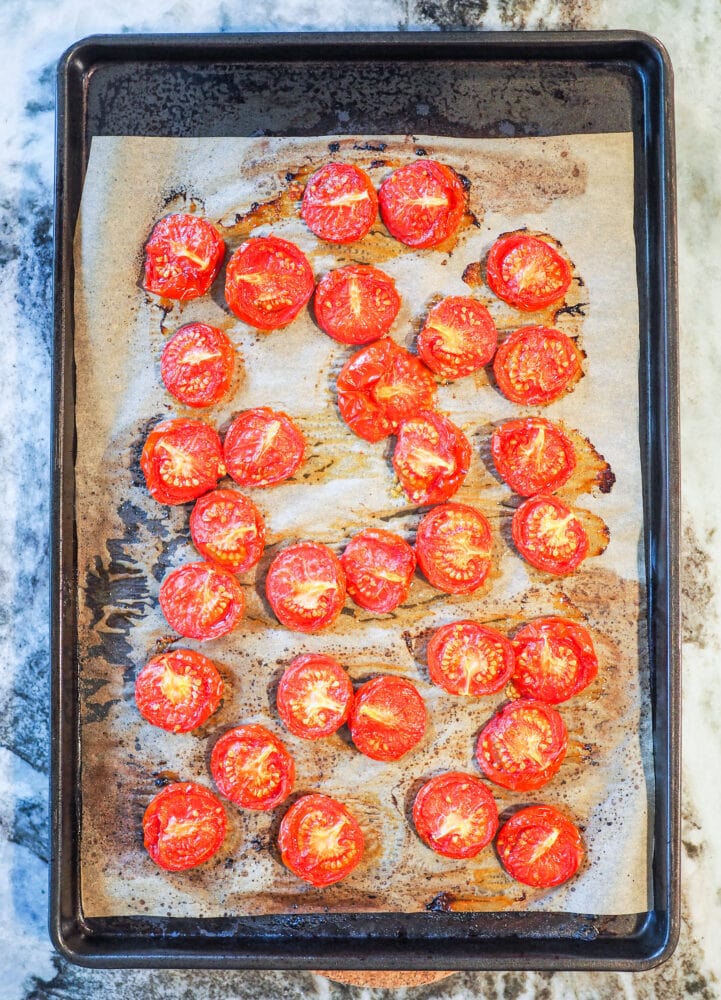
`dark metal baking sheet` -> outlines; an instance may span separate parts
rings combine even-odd
[[[50,926],[55,945],[73,962],[99,966],[416,969],[645,969],[669,957],[678,936],[680,774],[679,770],[678,421],[675,206],[671,70],[662,47],[647,36],[629,32],[571,33],[261,35],[94,37],[75,44],[61,60],[58,79],[55,288],[53,578],[53,849]],[[629,916],[528,913],[377,913],[199,919],[122,917],[86,918],[81,911],[79,877],[79,732],[76,625],[76,557],[74,501],[73,235],[91,139],[96,135],[168,135],[172,136],[403,133],[473,136],[542,135],[633,131],[635,151],[635,217],[640,318],[640,439],[643,470],[655,780],[651,911]]]

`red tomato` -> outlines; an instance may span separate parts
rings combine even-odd
[[[294,319],[310,299],[314,288],[314,277],[309,263],[299,248],[290,242],[272,236],[251,238],[242,244],[230,258],[226,270],[225,296],[230,309],[240,320],[260,330],[270,330],[284,327]]]
[[[558,617],[549,617],[535,620],[522,628],[513,639],[516,663],[513,679],[514,685],[521,695],[553,704],[561,703],[576,695],[593,681],[598,672],[598,663],[591,635],[585,627],[574,622]]]
[[[330,656],[319,654],[304,654],[296,657],[285,670],[279,685],[277,695],[277,706],[280,717],[291,733],[304,739],[315,740],[334,734],[346,720],[349,714],[353,697],[353,689],[350,679],[338,662]]]
[[[411,546],[399,536],[385,530],[370,528],[357,533],[350,541],[341,557],[341,563],[346,575],[348,594],[356,604],[365,609],[378,613],[386,613],[394,610],[407,599],[416,564],[415,554]]]
[[[202,640],[217,638],[232,631],[243,617],[245,606],[245,597],[242,589],[233,574],[203,562],[184,565],[172,571],[163,581],[160,588],[159,599],[162,611],[171,628],[185,637]]]
[[[396,761],[418,744],[424,735],[426,726],[426,711],[424,702],[418,691],[409,681],[397,676],[379,676],[365,683],[356,692],[349,720],[349,726],[354,744],[360,752],[374,760],[383,761]]]
[[[224,733],[216,743],[211,754],[210,768],[213,779],[222,794],[241,808],[266,811],[274,808],[285,800],[292,791],[295,778],[295,766],[293,758],[279,739],[261,725],[249,724],[236,727]]]
[[[486,776],[500,786],[515,791],[535,790],[546,784],[558,771],[566,753],[567,745],[567,732],[564,722],[556,710],[542,702],[529,699],[521,699],[509,703],[490,720],[480,733],[476,751],[477,761]]]
[[[455,233],[461,223],[467,204],[467,195],[461,180],[454,170],[433,160],[423,159],[408,164],[393,171],[382,183],[379,192],[379,204],[382,218],[391,235],[406,245],[418,248],[434,247],[442,243]]]
[[[338,404],[342,417],[355,433],[366,440],[375,442],[396,432],[401,421],[423,410],[433,409],[436,387],[431,373],[417,358],[388,338],[383,338],[357,352],[344,366],[337,378]]]
[[[351,873],[363,858],[364,838],[360,826],[345,805],[327,796],[320,794],[308,794],[297,800],[290,808],[281,821],[278,842],[283,862],[295,875],[317,887],[326,887],[339,881]]]
[[[403,490],[412,503],[421,505],[426,504],[440,503],[450,498],[461,486],[469,470],[472,453],[470,444],[464,433],[446,417],[433,411],[424,411],[400,423],[397,442],[393,456],[393,465]]]
[[[453,296],[445,298],[430,310],[424,326],[418,337],[418,354],[429,368],[441,377],[453,380],[471,374],[490,362],[497,348],[498,334],[491,315],[483,304],[471,297]]]
[[[494,431],[491,443],[491,452],[497,472],[515,492],[523,496],[530,496],[543,492],[554,492],[566,483],[575,469],[576,459],[573,443],[559,427],[546,419],[538,417],[529,417],[507,422]]]
[[[369,231],[377,216],[378,200],[371,179],[363,170],[353,164],[343,163],[328,163],[313,173],[308,180],[302,200],[301,215],[306,224],[319,238],[335,243],[346,244],[362,239]]]
[[[571,338],[557,329],[540,326],[527,326],[515,331],[498,347],[493,364],[494,373],[499,389],[510,401],[523,405],[545,405],[559,398],[571,390],[582,375],[581,361],[583,356]]]
[[[512,521],[512,535],[514,543],[522,556],[536,568],[557,575],[568,575],[576,569],[587,555],[589,547],[589,539],[582,523],[569,506],[554,496],[540,494],[525,501],[515,512]]]
[[[173,505],[186,503],[213,489],[218,481],[226,472],[220,440],[216,431],[203,421],[178,418],[157,424],[150,433],[143,448],[140,463],[149,492],[158,502]]]
[[[557,809],[551,806],[539,805],[525,808],[515,813],[500,830],[496,843],[499,859],[511,877],[529,886],[545,888],[556,886],[568,880],[576,873],[584,857],[584,850],[578,828]]]
[[[189,732],[203,724],[218,709],[224,688],[222,678],[212,660],[192,650],[178,649],[153,657],[138,674],[135,686],[135,698],[139,711],[148,722],[170,732]]]
[[[393,279],[377,268],[368,265],[352,264],[330,272],[318,283],[314,298],[314,311],[319,326],[330,336],[341,343],[358,345],[373,341],[388,333],[400,307],[400,300]]]
[[[233,573],[245,572],[257,564],[263,552],[265,541],[265,526],[262,516],[254,504],[235,490],[219,489],[206,494],[197,501],[190,516],[190,532],[194,544],[205,560]]]
[[[345,573],[339,560],[327,546],[318,543],[306,542],[292,545],[278,553],[271,564],[266,579],[266,594],[273,611],[281,623],[292,630],[313,633],[332,625],[339,615],[345,601],[346,589]]]
[[[497,296],[518,309],[531,312],[544,308],[559,300],[570,286],[572,275],[569,263],[546,241],[521,232],[502,237],[493,245],[488,255],[487,266],[487,280],[490,287]]]
[[[450,858],[463,859],[475,857],[492,839],[498,827],[498,812],[493,795],[477,777],[459,772],[447,772],[431,779],[423,785],[417,794],[413,806],[413,818],[416,829],[422,840],[437,853]]]
[[[168,784],[150,801],[143,818],[144,844],[152,860],[161,867],[169,871],[183,871],[197,866],[215,854],[224,841],[227,825],[227,819],[223,805],[207,788],[192,782]]]
[[[511,642],[497,630],[469,620],[450,623],[439,628],[430,639],[427,651],[430,679],[451,694],[479,696],[491,694],[503,688],[510,678],[514,669],[514,651]]]
[[[218,402],[230,388],[234,368],[235,354],[233,345],[223,331],[203,323],[192,323],[181,327],[167,343],[161,356],[161,377],[168,391],[177,399],[186,405],[197,408],[206,407]]]
[[[223,448],[228,474],[240,485],[246,487],[264,487],[277,484],[293,475],[303,463],[305,455],[305,438],[295,423],[284,413],[264,406],[245,411],[235,418],[226,435]]]
[[[437,506],[423,517],[418,527],[415,547],[419,565],[430,584],[448,593],[460,594],[474,592],[486,581],[492,565],[492,537],[490,524],[482,513],[466,505],[452,503]]]
[[[215,227],[202,218],[182,213],[165,216],[155,226],[145,247],[145,274],[144,287],[147,291],[169,299],[188,300],[198,298],[208,292],[218,272],[225,253],[224,243]]]

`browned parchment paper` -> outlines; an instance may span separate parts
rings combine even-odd
[[[633,163],[631,134],[500,140],[388,137],[301,139],[94,139],[76,238],[77,491],[80,686],[82,710],[82,897],[85,914],[211,915],[326,910],[419,910],[431,903],[478,909],[521,908],[604,913],[638,912],[647,908],[647,843],[650,746],[642,584],[642,513],[638,434],[638,323],[633,230]],[[495,300],[484,286],[464,284],[467,266],[481,260],[498,234],[524,226],[558,238],[574,265],[575,281],[554,323],[576,337],[587,354],[586,374],[572,394],[542,411],[587,436],[618,476],[610,494],[596,490],[576,500],[610,526],[609,548],[568,579],[553,579],[528,568],[509,543],[509,523],[517,498],[496,478],[487,453],[492,424],[525,412],[499,395],[484,373],[439,388],[438,407],[467,431],[475,450],[471,472],[456,499],[482,508],[495,528],[497,568],[490,587],[470,598],[442,595],[417,577],[408,603],[391,616],[372,616],[348,603],[336,626],[317,637],[294,634],[278,625],[262,599],[264,572],[278,546],[295,539],[319,539],[340,552],[354,531],[377,523],[412,539],[419,516],[393,482],[389,442],[370,445],[348,431],[334,405],[334,378],[351,351],[321,333],[307,311],[286,330],[260,335],[235,319],[223,304],[222,278],[204,299],[168,308],[140,288],[143,245],[156,219],[177,209],[199,212],[219,224],[231,251],[250,232],[273,232],[300,244],[318,276],[352,259],[378,262],[395,280],[404,302],[392,336],[409,347],[429,305],[441,294],[475,294],[487,301],[502,332],[531,321]],[[249,602],[246,620],[231,636],[207,644],[179,641],[213,656],[223,670],[229,691],[219,712],[197,734],[169,735],[144,722],[133,705],[133,678],[169,630],[158,608],[158,586],[168,570],[196,558],[188,533],[189,506],[168,509],[150,499],[137,463],[148,428],[161,418],[186,412],[165,393],[158,371],[162,345],[178,326],[195,318],[226,328],[243,359],[233,395],[206,415],[221,430],[241,409],[264,404],[287,411],[300,423],[309,443],[309,459],[293,481],[250,493],[266,517],[269,545],[259,567],[241,578]],[[601,663],[598,681],[560,709],[570,734],[569,755],[554,781],[535,793],[515,794],[493,787],[500,811],[524,802],[558,803],[581,823],[589,857],[572,883],[553,892],[527,890],[505,877],[491,847],[469,863],[440,858],[420,843],[408,818],[414,793],[425,778],[450,768],[478,771],[473,756],[477,733],[506,697],[454,698],[429,684],[424,650],[431,630],[457,617],[472,617],[512,634],[523,622],[548,613],[568,614],[592,628]],[[365,860],[348,879],[324,891],[310,888],[285,870],[273,845],[283,807],[268,815],[228,808],[230,834],[216,858],[192,873],[168,875],[153,865],[142,848],[141,815],[163,779],[197,780],[211,787],[207,761],[215,736],[236,723],[262,722],[283,738],[297,760],[297,793],[319,789],[349,804],[367,835]],[[330,158],[356,161],[369,170],[377,185],[395,164],[432,154],[469,178],[472,213],[453,248],[415,252],[390,239],[380,222],[361,244],[338,248],[318,241],[299,220],[296,201],[305,174]],[[286,734],[274,710],[274,690],[285,663],[306,650],[336,655],[356,682],[381,672],[402,674],[418,684],[431,718],[423,743],[398,763],[373,763],[355,750],[344,732],[314,744]]]

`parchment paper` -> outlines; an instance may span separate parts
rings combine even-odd
[[[77,503],[82,782],[82,904],[86,915],[155,914],[180,916],[338,910],[415,911],[430,905],[463,909],[535,909],[595,913],[634,913],[648,908],[648,809],[651,755],[643,580],[642,503],[638,435],[638,322],[633,214],[632,135],[607,135],[465,141],[446,138],[201,139],[97,138],[93,141],[76,237]],[[481,594],[453,598],[432,589],[418,573],[408,603],[390,616],[372,616],[348,602],[336,626],[317,636],[302,636],[280,627],[262,598],[265,571],[280,544],[314,538],[340,551],[354,532],[374,524],[413,539],[419,516],[394,483],[388,441],[373,445],[354,436],[340,419],[334,400],[335,375],[353,351],[322,334],[307,310],[287,329],[262,335],[236,320],[223,304],[221,275],[210,295],[187,305],[163,303],[140,288],[143,245],[156,219],[177,210],[197,211],[219,225],[231,252],[249,232],[273,233],[294,241],[308,254],[316,276],[353,259],[376,262],[395,278],[403,303],[392,336],[410,348],[429,305],[445,294],[474,294],[487,302],[503,334],[524,323],[548,321],[572,334],[586,353],[585,376],[572,393],[544,410],[524,410],[501,397],[484,373],[439,387],[437,407],[467,431],[474,448],[473,468],[456,499],[482,508],[494,526],[497,570]],[[190,508],[157,505],[146,491],[137,460],[149,428],[162,417],[189,414],[163,390],[159,357],[168,335],[192,319],[226,328],[242,358],[232,396],[203,415],[222,431],[239,410],[263,404],[289,412],[307,435],[310,457],[293,480],[269,490],[248,491],[266,517],[269,545],[259,566],[241,578],[248,601],[247,618],[231,636],[204,645],[180,639],[177,645],[200,649],[219,663],[228,684],[223,706],[200,732],[170,735],[145,723],[133,703],[133,679],[170,633],[157,604],[159,583],[170,569],[197,558],[187,531]],[[554,891],[528,890],[506,877],[490,847],[469,863],[440,858],[418,840],[408,814],[421,781],[448,768],[478,772],[473,753],[478,732],[507,697],[453,698],[429,683],[424,651],[431,630],[458,617],[472,617],[511,634],[524,622],[556,612],[584,622],[592,629],[600,661],[599,677],[588,690],[560,707],[570,735],[569,753],[557,777],[536,793],[514,794],[492,786],[500,811],[529,802],[559,804],[583,829],[588,858],[576,879]],[[142,811],[164,780],[197,780],[212,788],[207,762],[215,737],[234,724],[259,721],[281,736],[297,760],[296,794],[318,789],[347,803],[362,825],[368,844],[363,862],[348,879],[323,891],[307,886],[284,869],[274,845],[283,806],[270,815],[229,808],[229,835],[215,859],[193,872],[169,875],[155,866],[142,848]],[[535,572],[513,550],[508,526],[518,499],[495,475],[487,447],[494,422],[537,411],[586,435],[614,470],[618,482],[608,494],[575,477],[566,496],[603,519],[611,532],[609,548],[563,580]],[[390,239],[380,221],[363,243],[338,248],[318,241],[299,219],[297,199],[307,172],[334,157],[363,165],[378,185],[391,168],[421,155],[435,156],[469,179],[471,213],[454,247],[415,252]],[[423,743],[397,763],[375,763],[354,750],[346,731],[313,744],[287,734],[276,715],[274,693],[282,668],[295,654],[322,650],[338,657],[356,683],[379,673],[401,673],[419,686],[431,718]],[[575,278],[564,309],[525,317],[494,299],[486,287],[463,283],[500,233],[524,227],[554,235],[573,262]]]

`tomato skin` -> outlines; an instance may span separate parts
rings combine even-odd
[[[185,405],[196,408],[203,408],[218,402],[227,392],[231,383],[235,361],[235,353],[232,343],[222,330],[203,323],[190,323],[180,328],[166,344],[161,357],[161,378],[168,392]]]
[[[262,555],[265,542],[265,526],[263,518],[256,506],[246,497],[234,490],[226,489],[217,489],[198,498],[190,516],[190,533],[194,544],[204,559],[216,566],[236,574],[247,571],[257,564]]]
[[[285,671],[279,684],[277,695],[277,708],[282,721],[293,735],[310,740],[315,740],[329,736],[336,732],[347,719],[350,712],[353,698],[353,689],[350,679],[339,663],[331,657],[321,654],[304,654],[294,658]]]
[[[429,847],[442,856],[459,859],[474,858],[493,838],[498,827],[498,810],[491,792],[477,777],[460,772],[446,772],[431,779],[423,785],[417,794],[413,806],[413,821],[419,836]]]
[[[532,887],[549,888],[565,882],[575,875],[584,857],[584,850],[579,831],[574,824],[555,807],[544,805],[537,805],[522,809],[514,814],[503,826],[499,832],[496,844],[499,858],[507,872],[514,879]],[[546,845],[546,849],[539,852]]]
[[[260,811],[269,811],[284,801],[292,791],[295,779],[295,763],[281,740],[263,726],[256,724],[249,724],[236,727],[224,733],[214,746],[210,760],[210,768],[213,779],[221,794],[240,807]]]
[[[493,368],[498,387],[504,396],[511,401],[523,405],[546,405],[558,399],[571,390],[582,375],[582,354],[571,338],[562,332],[553,328],[540,326],[528,326],[517,329],[499,346],[494,359]]]
[[[492,536],[490,524],[481,512],[465,504],[449,503],[435,507],[421,519],[418,528],[415,547],[419,566],[431,585],[448,593],[459,594],[472,593],[484,584],[490,572],[492,561]]]
[[[183,565],[170,572],[160,586],[159,599],[162,611],[171,628],[185,637],[199,640],[214,639],[231,632],[242,619],[245,608],[245,596],[235,576],[227,571],[202,562]]]
[[[340,614],[345,600],[346,590],[345,574],[339,560],[328,547],[319,543],[301,542],[279,551],[271,564],[266,579],[266,592],[268,600],[278,620],[289,629],[309,633],[317,632],[332,625]]]
[[[453,496],[463,483],[470,467],[472,453],[470,443],[463,432],[446,417],[433,411],[423,411],[400,423],[393,459],[393,466],[402,488],[411,502],[420,505],[441,503]]]
[[[242,487],[265,487],[274,485],[292,476],[304,462],[306,443],[302,432],[287,414],[263,406],[243,412],[235,418],[226,435],[223,446],[224,457],[228,473]]]
[[[489,252],[487,262],[487,279],[489,286],[496,295],[519,310],[532,312],[546,307],[559,300],[569,288],[572,278],[570,264],[545,240],[522,233],[515,233],[498,239]]]
[[[431,309],[418,338],[418,354],[431,370],[445,379],[454,380],[471,374],[490,362],[495,354],[498,342],[498,333],[491,315],[482,303],[470,297],[452,296],[443,299]]]
[[[317,285],[314,298],[314,312],[319,326],[332,338],[342,343],[356,345],[368,343],[378,339],[388,333],[398,313],[401,301],[392,278],[379,269],[368,265],[351,264],[329,272]]]
[[[416,556],[411,546],[399,536],[385,530],[372,528],[363,530],[352,537],[340,559],[346,576],[348,594],[357,605],[364,609],[378,613],[386,613],[394,610],[407,599],[416,565]]]
[[[168,871],[184,871],[203,863],[215,854],[224,841],[227,827],[227,818],[223,805],[209,789],[193,782],[167,784],[150,802],[143,816],[144,845],[153,862]]]
[[[455,171],[445,165],[430,159],[423,159],[405,165],[395,170],[383,181],[379,190],[379,204],[382,219],[392,236],[407,245],[420,249],[438,246],[455,233],[460,224],[466,209],[467,197],[463,183]],[[427,198],[430,204],[418,203]]]
[[[159,503],[177,505],[189,502],[213,489],[218,481],[226,472],[220,439],[215,429],[203,421],[179,418],[159,423],[150,431],[139,460],[149,492]]]
[[[178,648],[151,658],[138,675],[135,685],[135,700],[140,713],[148,722],[169,732],[184,733],[192,731],[204,723],[218,709],[224,690],[223,680],[212,660],[192,650]]]
[[[248,238],[232,255],[226,269],[225,298],[231,310],[240,320],[257,329],[272,330],[286,326],[297,316],[309,300],[314,290],[314,277],[309,263],[302,251],[292,243],[273,236]]]
[[[575,450],[573,444],[560,427],[548,420],[538,417],[528,417],[504,423],[494,431],[491,442],[491,452],[497,472],[514,491],[522,496],[531,496],[541,493],[551,493],[563,486],[570,478],[576,466]]]
[[[341,415],[350,428],[359,436],[371,442],[376,442],[396,432],[402,420],[406,419],[421,411],[433,408],[436,390],[435,382],[430,372],[419,360],[386,336],[360,350],[344,366],[337,379],[338,404]]]
[[[349,726],[354,744],[360,752],[374,760],[387,762],[398,760],[417,745],[425,733],[427,714],[423,699],[413,684],[401,677],[387,675],[377,677],[363,684],[356,692],[349,720]]]
[[[364,849],[364,836],[358,823],[346,806],[328,796],[316,793],[303,796],[292,805],[281,821],[278,842],[283,862],[296,876],[320,888],[336,883],[349,875],[361,861]]]
[[[341,244],[351,243],[361,239],[369,232],[376,218],[378,209],[378,199],[370,177],[353,163],[327,163],[313,173],[308,180],[302,199],[301,214],[306,224],[318,237],[329,242]]]
[[[427,654],[430,679],[450,694],[479,697],[494,693],[502,689],[511,677],[515,666],[514,648],[510,641],[497,630],[470,620],[462,620],[442,626],[433,634],[428,644]]]
[[[506,705],[488,722],[479,735],[476,756],[480,768],[489,779],[502,787],[515,791],[535,790],[543,786],[557,773],[566,754],[568,737],[565,725],[559,713],[549,705],[532,699],[519,699]]]
[[[598,671],[598,662],[591,635],[585,627],[575,622],[558,617],[548,617],[535,620],[518,631],[513,640],[516,662],[513,678],[513,684],[522,697],[532,698],[552,704],[561,703],[579,693],[595,679]]]
[[[185,301],[197,298],[208,292],[219,270],[225,254],[225,245],[220,235],[213,225],[203,218],[182,213],[165,216],[157,222],[145,246],[145,275],[143,287],[150,292],[166,298]]]
[[[573,509],[555,496],[539,494],[525,501],[515,512],[512,521],[512,535],[515,546],[523,557],[537,569],[560,576],[571,574],[587,556],[589,548],[589,539],[583,524],[574,514]]]

